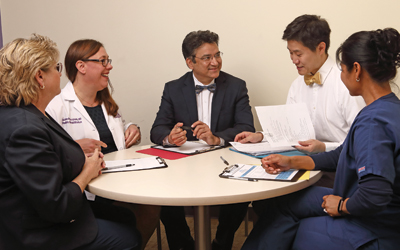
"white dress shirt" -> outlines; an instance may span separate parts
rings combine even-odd
[[[205,89],[198,94],[196,94],[198,117],[199,121],[201,121],[211,127],[211,121],[212,101],[214,93],[206,89]],[[196,85],[205,86],[209,86],[203,84],[199,81],[197,79],[193,73],[194,83],[196,87]],[[209,85],[214,83],[215,81],[214,79],[213,81],[209,83]]]
[[[322,85],[314,84],[307,86],[304,81],[304,76],[298,76],[293,82],[289,90],[286,104],[305,103],[308,109],[315,131],[316,139],[323,142],[332,142],[335,144],[326,143],[327,151],[335,148],[341,144],[346,137],[352,123],[359,111],[366,105],[362,97],[359,96],[355,97],[350,96],[349,91],[340,79],[341,72],[333,59],[329,56],[318,72],[320,72],[321,76]]]

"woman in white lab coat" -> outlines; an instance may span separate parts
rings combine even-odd
[[[109,79],[109,74],[113,67],[110,59],[103,45],[99,41],[88,39],[76,41],[70,45],[65,58],[65,65],[67,77],[70,80],[60,93],[51,101],[46,110],[71,136],[81,147],[86,154],[90,154],[98,147],[104,154],[127,148],[140,142],[141,137],[139,127],[131,123],[126,124],[118,111],[118,106],[113,99],[109,90],[109,85],[112,90]],[[156,206],[143,205],[123,203],[95,196],[87,192],[88,200],[92,200],[91,205],[94,212],[99,215],[106,214],[109,206],[119,205],[130,208],[136,214],[137,224],[137,228],[142,235],[142,250],[158,224],[160,207]]]
[[[106,51],[101,43],[94,40],[87,39],[74,42],[68,49],[65,60],[67,76],[70,80],[59,95],[51,101],[46,110],[71,136],[75,140],[79,143],[85,153],[92,153],[96,147],[101,149],[103,153],[107,153],[128,148],[133,145],[140,142],[140,131],[138,127],[132,123],[126,124],[118,112],[118,106],[113,99],[108,88],[109,84],[109,74],[113,67]]]

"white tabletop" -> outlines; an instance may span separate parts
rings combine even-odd
[[[168,168],[103,174],[88,184],[88,191],[100,196],[116,200],[135,203],[157,205],[196,206],[203,206],[234,203],[257,200],[279,196],[297,191],[314,184],[321,176],[320,171],[311,171],[310,180],[300,180],[296,182],[276,181],[262,181],[254,182],[221,178],[218,176],[226,166],[219,157],[221,156],[231,164],[239,163],[248,164],[259,164],[261,160],[231,151],[225,148],[176,160],[166,160]],[[134,146],[128,149],[107,154],[104,160],[120,160],[124,159],[150,157],[146,154],[136,153],[137,150],[149,148],[149,146]]]

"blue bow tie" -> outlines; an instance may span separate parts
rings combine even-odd
[[[212,84],[210,84],[205,86],[197,85],[195,86],[196,94],[197,94],[201,93],[204,89],[208,89],[210,92],[214,93],[216,88],[216,84],[214,83]]]

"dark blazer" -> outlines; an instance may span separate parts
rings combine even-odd
[[[216,89],[213,96],[211,118],[211,130],[214,135],[223,138],[228,146],[230,141],[233,141],[236,135],[243,131],[255,132],[253,121],[253,117],[249,103],[249,98],[247,92],[246,83],[240,79],[221,71],[219,77],[215,79]],[[176,123],[183,122],[184,125],[189,126],[198,120],[197,104],[194,81],[192,72],[188,72],[179,79],[166,83],[163,94],[160,107],[150,133],[151,141],[156,144],[162,144],[163,140],[170,132]],[[188,141],[197,140],[191,133],[186,133]]]
[[[84,195],[76,183],[71,182],[81,171],[85,161],[85,157],[80,147],[51,117],[47,118],[33,105],[14,107],[0,106],[0,229],[0,249],[73,249],[91,242],[96,237],[98,229],[93,213]]]

